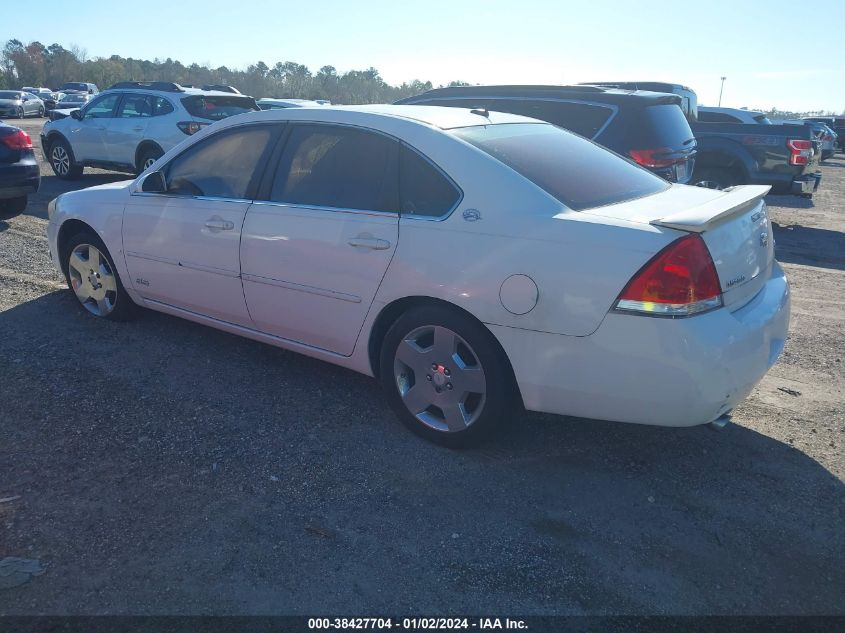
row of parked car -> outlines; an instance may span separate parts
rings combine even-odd
[[[819,185],[818,161],[829,158],[845,139],[845,117],[816,117],[774,125],[763,113],[723,108],[698,107],[695,91],[679,84],[648,82],[601,82],[571,86],[470,86],[435,89],[396,103],[469,108],[481,112],[498,111],[533,117],[577,133],[629,159],[672,182],[723,189],[740,183],[768,184],[776,192],[811,196]],[[8,92],[10,99],[4,102],[0,91],[0,115],[22,116],[50,114],[41,134],[41,144],[55,174],[64,179],[77,178],[86,166],[140,173],[176,144],[217,120],[248,111],[298,107],[322,107],[329,102],[292,99],[254,99],[225,84],[190,87],[168,82],[121,82],[101,93],[95,84],[71,81],[61,86],[62,97],[40,87]],[[12,206],[18,209],[24,202],[16,201]]]

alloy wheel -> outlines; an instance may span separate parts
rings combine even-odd
[[[51,156],[52,164],[57,174],[61,176],[64,176],[68,174],[70,170],[70,158],[65,148],[61,145],[57,145],[52,149]]]
[[[87,310],[96,316],[106,316],[114,310],[117,294],[117,282],[114,274],[107,259],[95,246],[88,244],[79,244],[71,252],[68,263],[68,273],[72,288],[80,302]]]
[[[455,332],[443,326],[424,326],[415,329],[403,338],[396,350],[394,357],[394,376],[399,393],[409,412],[425,425],[437,431],[454,433],[464,431],[480,417],[485,405],[487,384],[484,371],[478,356],[467,342]]]

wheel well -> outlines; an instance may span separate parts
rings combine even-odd
[[[62,133],[58,132],[53,132],[47,135],[46,142],[46,146],[44,149],[47,154],[48,154],[47,158],[49,161],[49,153],[52,146],[58,139],[64,141],[67,146],[70,150],[71,156],[73,159],[73,153],[70,144]]]
[[[70,237],[82,231],[87,231],[97,235],[96,231],[86,223],[76,219],[71,219],[66,221],[61,225],[57,239],[57,246],[59,258],[63,273],[67,276],[67,262],[66,243]]]
[[[152,141],[144,141],[140,143],[136,150],[135,157],[135,164],[138,168],[140,159],[144,151],[148,149],[156,149],[164,154],[163,149],[156,142]]]
[[[411,296],[396,300],[384,307],[376,318],[370,333],[368,352],[372,374],[378,378],[380,371],[380,357],[382,344],[387,333],[390,328],[402,314],[413,308],[426,305],[438,305],[463,314],[483,327],[500,354],[506,365],[516,396],[521,404],[521,395],[510,360],[498,340],[480,320],[467,310],[446,301],[426,296]]]

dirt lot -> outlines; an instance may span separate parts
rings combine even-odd
[[[395,421],[373,380],[307,358],[152,312],[126,325],[96,321],[78,307],[50,265],[45,238],[46,202],[62,191],[126,177],[89,170],[79,183],[63,183],[43,164],[42,190],[24,215],[0,222],[0,555],[40,560],[47,572],[13,588],[0,589],[0,614],[145,614],[156,613],[277,614],[540,613],[791,614],[845,613],[845,459],[845,156],[826,162],[822,187],[813,201],[771,196],[778,256],[787,270],[794,293],[792,326],[785,354],[724,430],[650,428],[526,413],[483,449],[454,453],[412,437]],[[27,121],[24,126],[36,137],[41,121]]]

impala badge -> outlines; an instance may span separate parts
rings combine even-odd
[[[476,221],[481,220],[481,216],[480,212],[476,209],[466,209],[462,214],[465,221],[472,222]]]
[[[726,287],[729,288],[742,282],[746,279],[746,275],[741,275],[739,276],[734,278],[730,280],[726,283]]]

